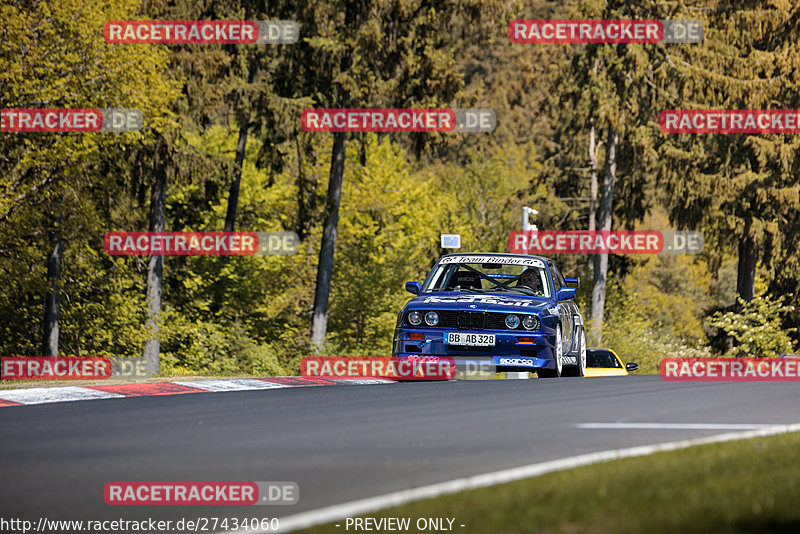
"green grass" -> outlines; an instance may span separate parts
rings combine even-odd
[[[677,451],[621,460],[568,470],[510,483],[417,502],[369,514],[364,517],[410,517],[412,526],[406,532],[419,532],[414,525],[419,517],[455,517],[453,532],[457,534],[574,533],[608,534],[635,533],[800,533],[800,432],[769,437],[699,446]],[[340,528],[330,524],[301,531],[306,533],[363,532],[345,529],[345,521],[338,521]]]

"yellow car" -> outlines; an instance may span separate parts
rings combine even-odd
[[[614,376],[626,376],[631,372],[638,370],[638,363],[630,362],[624,365],[618,355],[612,349],[591,348],[587,348],[586,353],[587,361],[585,375],[587,377]]]

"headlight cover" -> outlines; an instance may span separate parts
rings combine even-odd
[[[538,330],[540,327],[540,321],[537,316],[530,315],[523,317],[522,323],[523,327],[528,330]]]
[[[431,311],[425,314],[425,323],[429,326],[434,326],[439,323],[439,318],[438,314],[434,311]]]
[[[417,311],[413,311],[408,314],[407,319],[409,323],[413,326],[419,326],[422,322],[422,314]]]
[[[511,314],[513,315],[508,315],[505,319],[505,323],[508,328],[511,329],[516,329],[520,324],[520,320],[518,316]]]

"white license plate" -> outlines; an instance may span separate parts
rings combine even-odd
[[[495,346],[495,334],[466,333],[462,332],[447,332],[444,337],[444,343],[446,344],[466,346],[474,346],[491,347]]]

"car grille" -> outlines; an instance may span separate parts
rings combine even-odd
[[[472,330],[481,330],[485,329],[496,330],[508,330],[505,324],[505,319],[508,313],[500,313],[477,311],[464,311],[442,310],[437,312],[439,316],[439,323],[435,326],[438,328],[454,328]],[[425,327],[428,326],[424,324],[419,327]],[[520,326],[517,330],[523,330]]]
[[[489,313],[486,322],[486,329],[507,329],[505,323],[505,319],[508,314],[500,313]]]
[[[433,328],[457,328],[463,330],[510,330],[506,325],[506,317],[510,314],[499,312],[490,312],[459,310],[435,310],[439,315],[439,321]],[[423,322],[421,325],[411,327],[413,328],[432,328]],[[527,331],[520,325],[515,329],[523,332]],[[521,319],[526,315],[517,313],[516,315]]]
[[[437,326],[443,328],[459,328],[458,317],[459,312],[453,311],[443,310],[438,312],[440,320]]]

